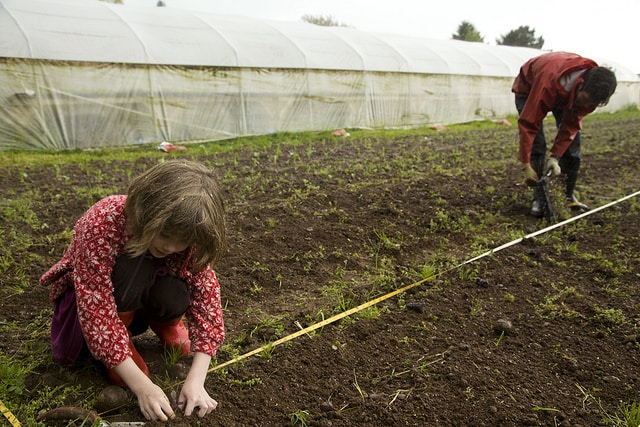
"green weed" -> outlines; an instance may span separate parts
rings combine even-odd
[[[472,317],[476,316],[482,312],[483,306],[483,301],[474,297],[471,299],[470,308],[470,314]]]
[[[20,395],[23,393],[25,386],[25,379],[30,370],[29,366],[17,362],[14,357],[10,357],[7,355],[0,353],[0,377],[2,380],[0,383],[0,396],[5,396]]]
[[[613,308],[609,309],[605,309],[601,308],[596,305],[593,309],[596,311],[595,318],[600,320],[609,325],[621,325],[626,324],[627,320],[622,310]]]
[[[171,368],[178,362],[182,355],[180,346],[165,345],[163,349],[163,359],[167,368]]]
[[[554,295],[549,295],[545,297],[544,301],[536,305],[535,310],[538,316],[542,318],[556,318],[554,317],[570,318],[581,317],[582,315],[571,307],[567,302],[573,297],[577,298],[582,297],[574,287],[565,287],[556,294]]]
[[[512,294],[508,292],[506,292],[503,297],[503,300],[506,302],[511,303],[515,302],[515,296]]]
[[[261,379],[262,378],[249,378],[251,379],[239,380],[233,380],[232,383],[237,385],[244,386],[252,387],[263,383]]]
[[[640,426],[640,403],[635,401],[630,401],[618,404],[616,411],[612,413],[604,408],[600,399],[594,395],[595,390],[589,390],[576,383],[576,386],[582,394],[582,403],[585,408],[591,404],[595,404],[601,416],[603,421],[606,425],[610,425],[614,427],[636,427]]]
[[[288,316],[286,314],[277,316],[269,316],[265,313],[261,313],[258,320],[259,322],[251,331],[249,336],[253,336],[259,332],[265,332],[271,336],[276,339],[281,338],[286,328],[284,321]]]
[[[274,349],[275,349],[272,343],[266,343],[263,350],[258,353],[259,357],[263,358],[264,359],[272,359],[274,356]]]
[[[289,414],[290,418],[290,421],[292,426],[296,426],[307,427],[308,425],[308,421],[310,417],[310,415],[309,411],[305,410],[299,410]]]

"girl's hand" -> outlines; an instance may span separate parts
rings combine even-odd
[[[137,397],[139,407],[142,414],[147,420],[158,421],[164,421],[175,418],[175,414],[168,398],[161,388],[153,383],[138,367],[130,357],[114,368],[115,372],[119,375]]]
[[[185,416],[192,416],[191,415],[197,407],[198,409],[196,413],[199,417],[203,417],[213,411],[218,405],[217,401],[210,397],[204,387],[186,381],[183,387],[182,387],[178,401],[178,407],[183,410]]]
[[[152,421],[166,421],[169,419],[174,419],[176,416],[169,400],[166,395],[160,387],[149,381],[141,387],[137,388],[136,393],[140,410],[145,418]]]
[[[203,417],[213,411],[218,405],[217,401],[211,398],[205,389],[204,385],[211,357],[205,353],[199,352],[195,352],[189,373],[181,390],[178,400],[178,407],[184,411],[184,415],[188,417],[194,412],[195,408],[198,408],[197,415]]]

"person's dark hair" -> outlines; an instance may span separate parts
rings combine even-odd
[[[128,189],[125,210],[127,229],[130,239],[127,245],[128,252],[133,256],[140,256],[146,252],[152,239],[157,235],[162,234],[180,239],[189,243],[195,251],[194,267],[199,271],[209,264],[213,267],[222,255],[226,245],[225,215],[222,194],[213,170],[200,163],[186,160],[171,160],[155,165],[131,181]]]
[[[616,90],[617,84],[616,76],[613,71],[607,68],[598,66],[587,70],[583,75],[583,83],[582,90],[589,94],[590,99],[599,106],[603,106],[607,104],[610,98]]]

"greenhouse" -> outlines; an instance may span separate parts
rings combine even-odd
[[[360,31],[345,27],[322,27],[300,22],[286,22],[192,12],[167,8],[139,8],[90,0],[0,0],[0,149],[64,149],[115,146],[147,143],[207,141],[285,131],[333,130],[340,128],[391,128],[441,125],[499,118],[515,113],[510,86],[522,62],[543,52],[534,49],[489,45],[451,40],[435,40]],[[640,102],[640,79],[628,69],[602,58],[592,58],[614,70],[620,84],[609,105],[597,111],[614,111]]]

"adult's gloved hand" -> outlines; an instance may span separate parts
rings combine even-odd
[[[552,176],[559,176],[561,172],[561,169],[558,162],[558,158],[553,156],[551,156],[547,159],[545,167],[546,175],[547,173],[548,175],[550,171]]]
[[[530,164],[529,165],[528,163],[523,165],[522,169],[523,179],[526,185],[531,186],[536,186],[538,179],[537,173],[534,171]]]

